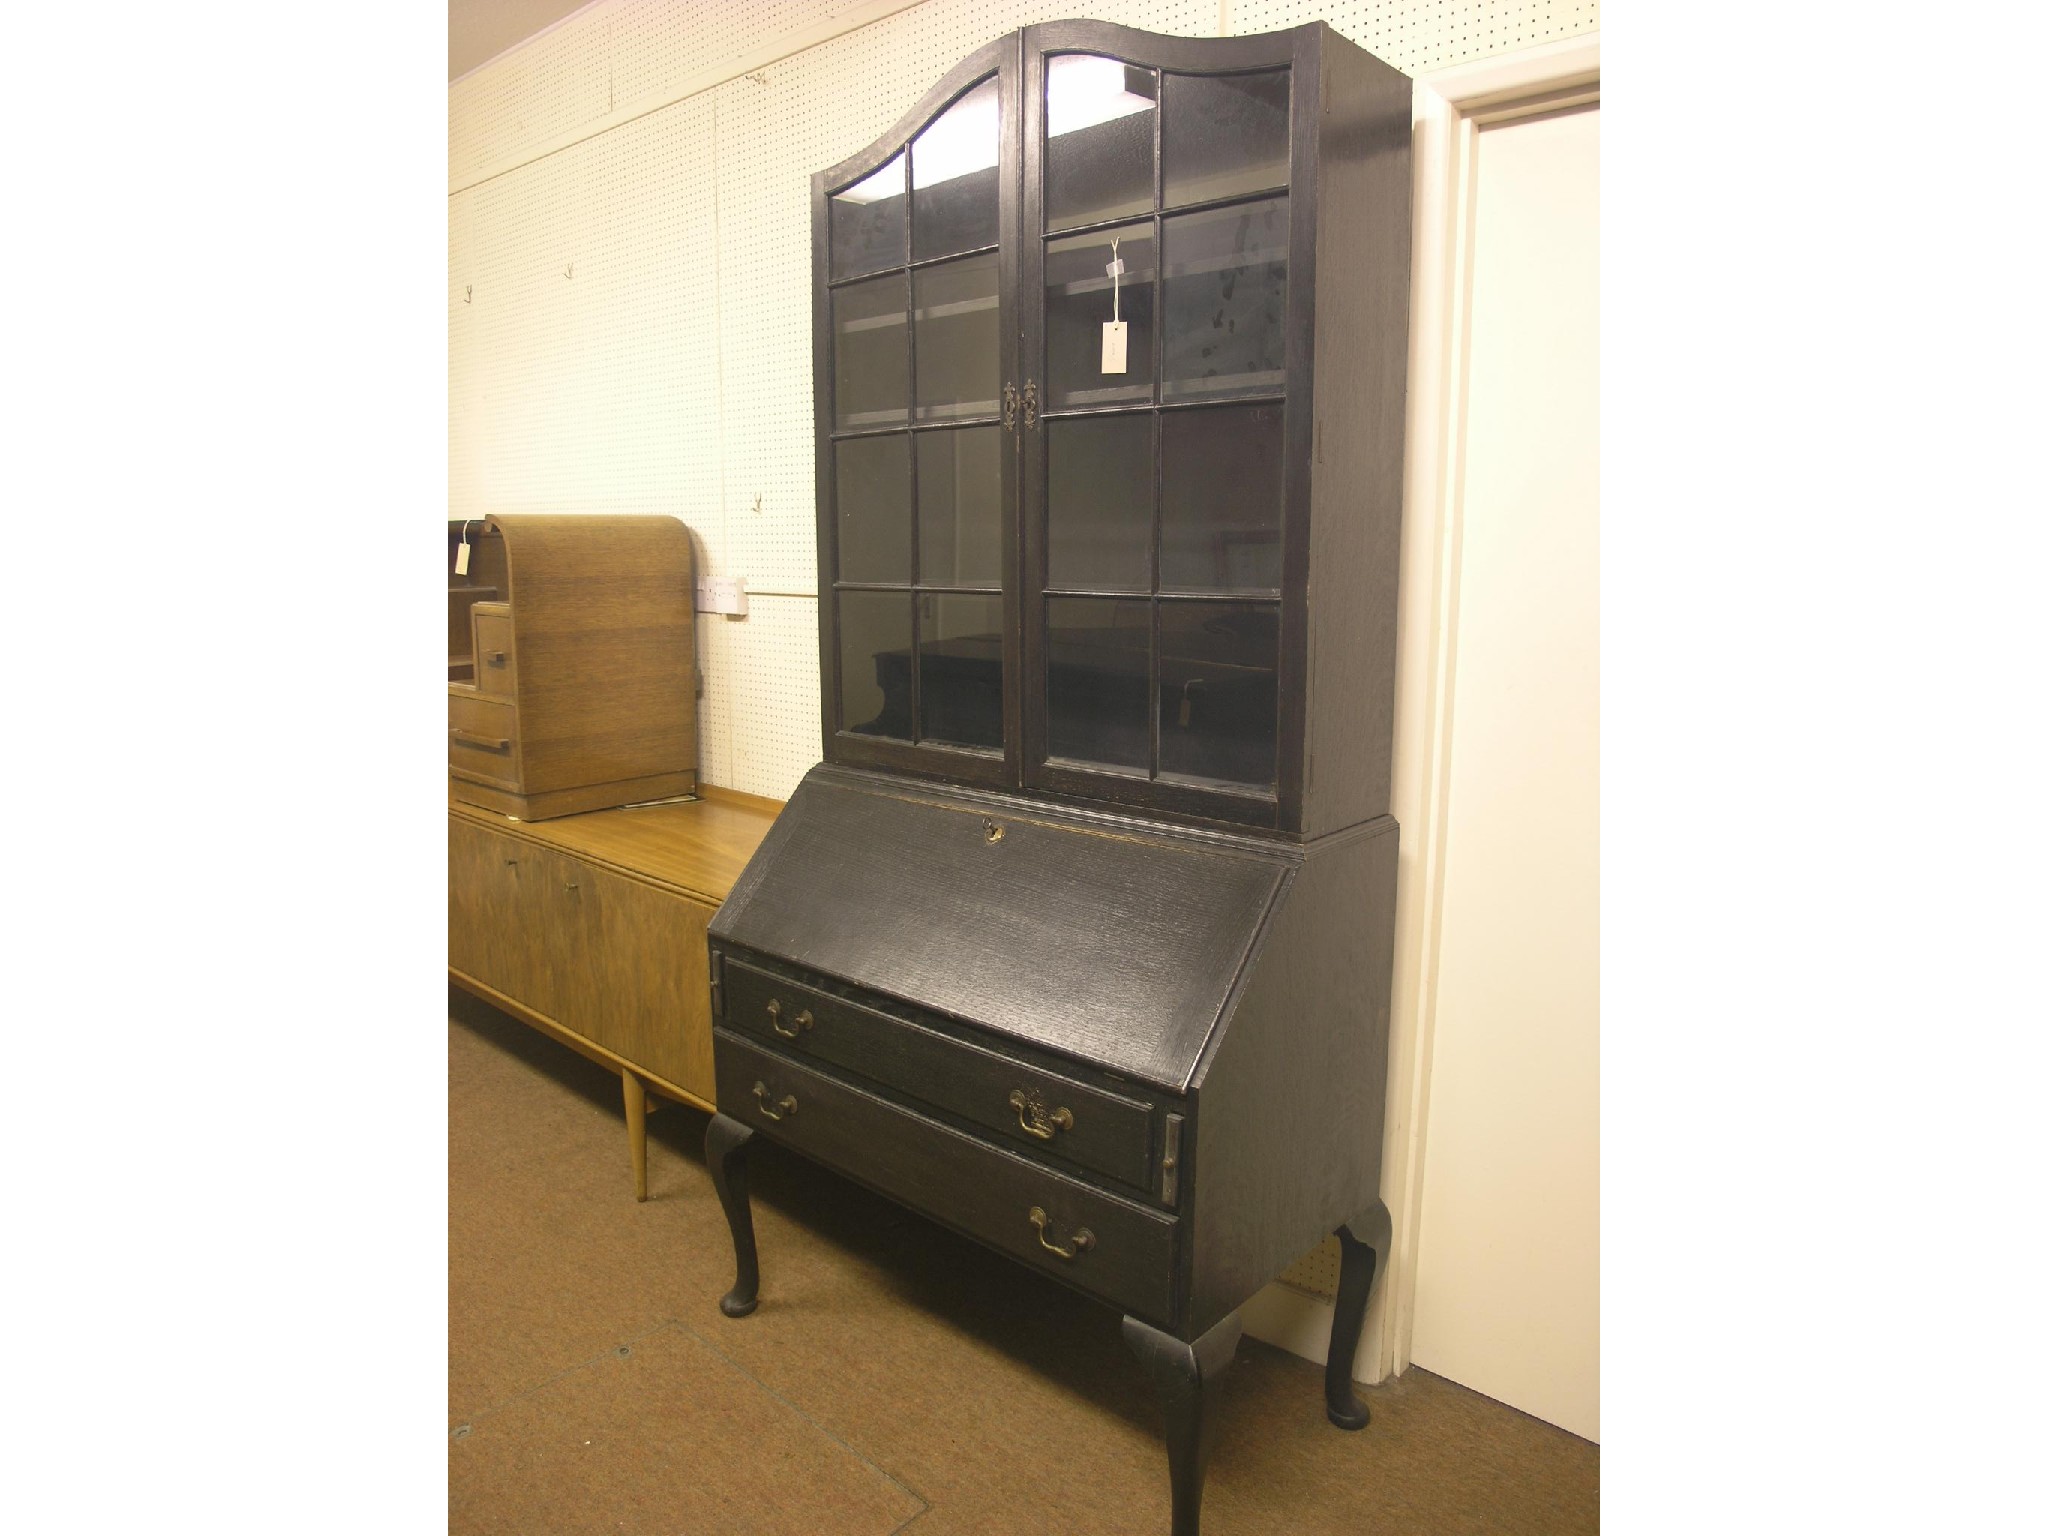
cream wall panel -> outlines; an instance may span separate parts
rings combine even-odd
[[[1320,19],[1382,60],[1412,75],[1553,41],[1599,28],[1599,0],[1225,0],[1226,32],[1237,35],[1281,29]]]
[[[686,102],[474,188],[474,293],[462,319],[469,334],[450,343],[475,378],[472,394],[479,462],[454,499],[454,515],[517,511],[650,512],[678,515],[697,532],[716,562],[722,540],[718,493],[716,292],[710,109],[707,103]]]

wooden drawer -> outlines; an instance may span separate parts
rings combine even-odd
[[[519,787],[516,707],[509,701],[470,695],[468,689],[451,686],[449,696],[449,759],[451,772],[515,790]]]
[[[516,693],[516,667],[513,624],[509,604],[497,602],[478,602],[472,606],[474,658],[473,681],[479,693],[510,698]]]
[[[1170,1327],[1176,1220],[1091,1187],[776,1055],[723,1028],[716,1029],[717,1102],[724,1113],[990,1246],[1144,1319]],[[1069,1258],[1054,1252],[1048,1243],[1068,1250]]]
[[[1114,1095],[988,1049],[967,1044],[914,1023],[787,981],[728,957],[723,968],[724,1023],[780,1051],[816,1058],[857,1074],[882,1087],[956,1114],[1023,1148],[1054,1155],[1148,1193],[1152,1191],[1151,1105]]]

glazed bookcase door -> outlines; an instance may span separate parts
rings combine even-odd
[[[1023,626],[1023,783],[1052,792],[1285,831],[1300,826],[1311,375],[1316,56],[1305,35],[1221,40],[1159,38],[1100,23],[1072,22],[1026,29],[1023,53],[1023,192],[1018,275],[1027,410],[1020,437],[1023,546],[1018,594]],[[1107,324],[1122,322],[1123,366],[1108,351]]]
[[[1021,760],[1016,436],[1004,413],[1017,377],[1016,233],[1021,224],[1019,42],[1014,35],[978,51],[950,73],[882,142],[813,180],[814,338],[823,723],[827,760],[990,784],[1016,784]]]

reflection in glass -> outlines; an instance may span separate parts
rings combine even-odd
[[[1172,217],[1164,221],[1165,279],[1162,387],[1166,399],[1277,392],[1284,388],[1288,237],[1287,199],[1279,198]]]
[[[1156,277],[1152,225],[1148,222],[1048,241],[1045,254],[1045,310],[1048,408],[1060,409],[1125,402],[1152,401],[1152,331]],[[1103,325],[1112,319],[1115,308],[1128,326],[1125,373],[1108,375],[1101,370]],[[1115,292],[1107,272],[1113,239],[1124,269]]]
[[[914,138],[911,150],[913,193],[913,259],[922,261],[998,243],[998,160],[999,152],[998,81],[991,76],[958,100]]]
[[[1288,186],[1289,112],[1289,70],[1283,69],[1264,73],[1213,77],[1168,75],[1164,82],[1162,140],[1164,204],[1167,208]]]
[[[1151,530],[1154,476],[1153,413],[1141,413],[1059,418],[1047,422],[1047,586],[1064,589],[1149,591],[1151,587]]]
[[[908,583],[911,579],[909,441],[906,434],[840,441],[834,448],[839,581]]]
[[[920,596],[919,680],[922,716],[919,738],[957,745],[1001,748],[1003,736],[1003,605],[1000,596],[956,594],[927,594]]]
[[[849,285],[832,291],[835,422],[840,430],[900,424],[906,419],[908,399],[908,366],[905,330],[905,278],[900,274]]]
[[[910,653],[911,649],[911,593],[842,591],[837,594],[839,611],[841,728],[852,733],[909,740],[911,720]]]
[[[1276,779],[1278,604],[1162,601],[1159,605],[1159,775],[1201,782],[1271,789]]]
[[[1158,87],[1155,72],[1107,58],[1067,53],[1047,59],[1045,164],[1043,174],[1046,228],[1064,228],[1152,210],[1153,205],[1154,127]]]
[[[1150,601],[1146,599],[1050,598],[1046,600],[1046,687],[1047,755],[1053,758],[1147,772],[1151,761],[1149,691]]]
[[[1282,468],[1284,408],[1278,404],[1162,412],[1161,589],[1228,591],[1279,591],[1282,571]]]
[[[925,584],[948,586],[1000,586],[1002,577],[1002,434],[998,425],[917,433],[917,497],[920,576]]]
[[[830,203],[831,273],[833,280],[863,275],[905,264],[904,161],[901,153],[864,180],[831,196]]]
[[[1000,363],[999,271],[995,252],[914,270],[917,416],[922,419],[992,416],[997,413]]]

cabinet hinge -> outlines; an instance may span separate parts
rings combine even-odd
[[[1167,1114],[1165,1122],[1164,1148],[1161,1161],[1161,1199],[1168,1205],[1176,1204],[1180,1172],[1183,1117],[1177,1114]]]

